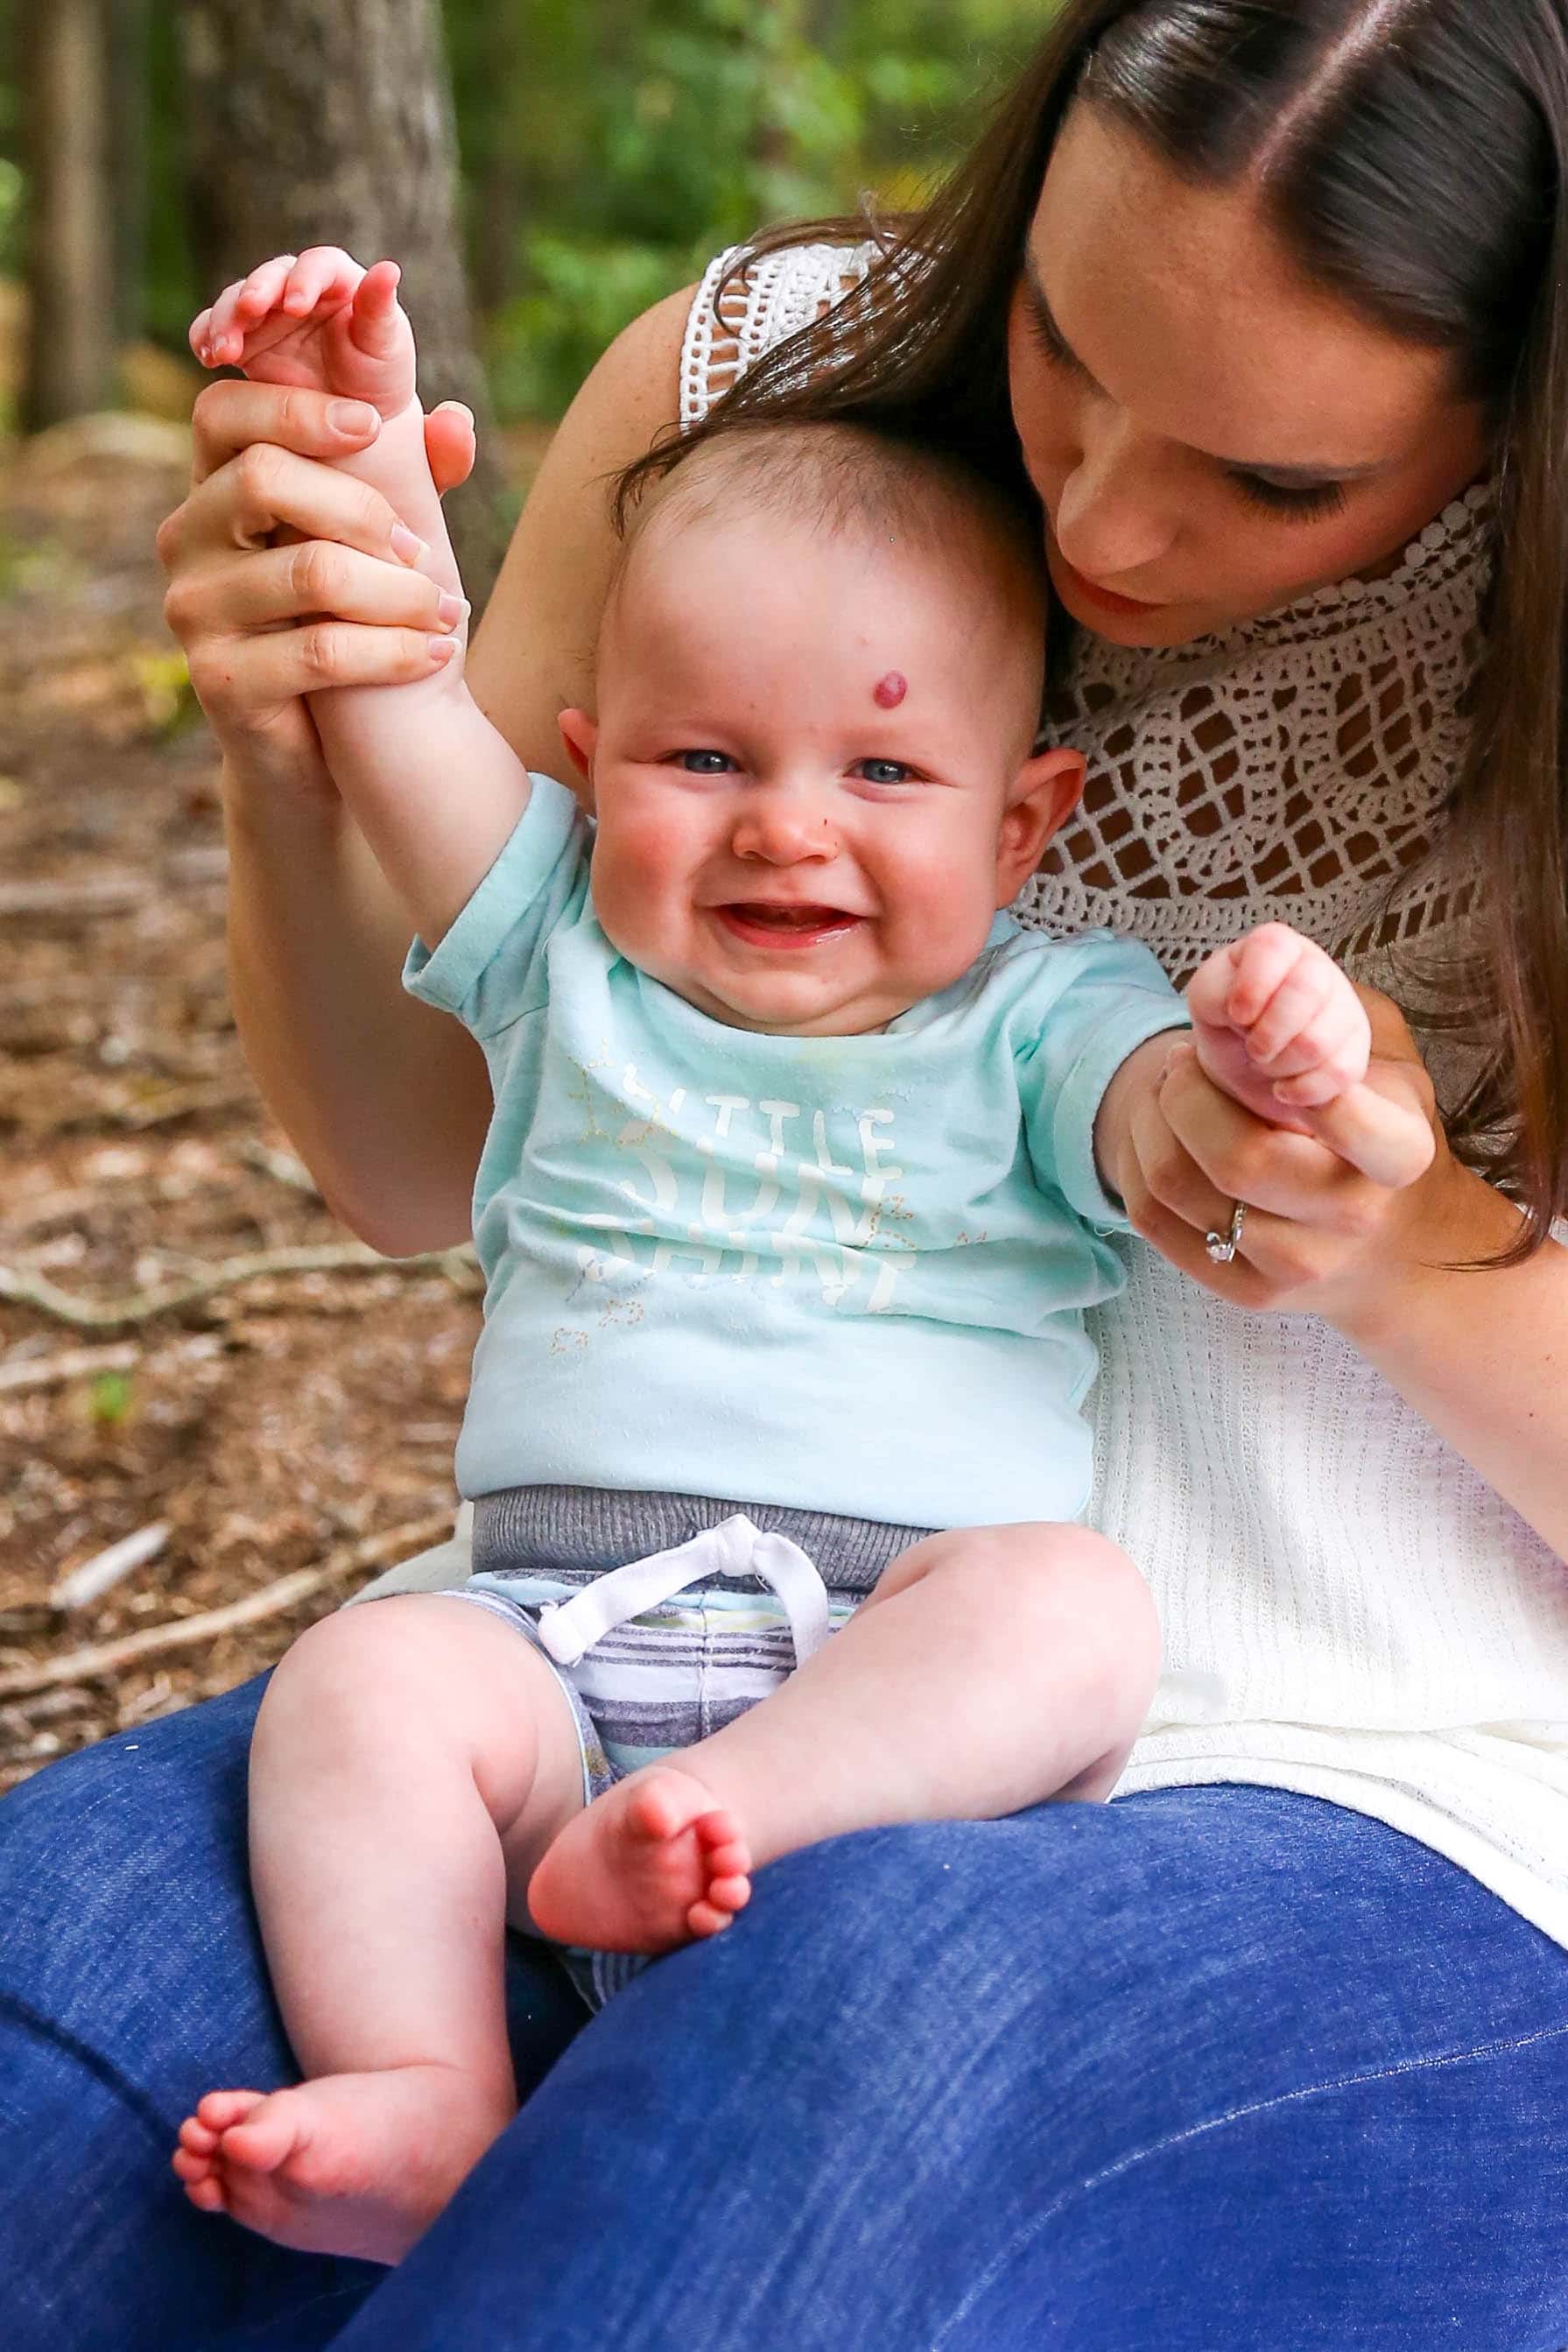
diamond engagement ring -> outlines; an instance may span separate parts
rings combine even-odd
[[[1229,1265],[1238,1255],[1247,1213],[1247,1203],[1239,1201],[1234,1204],[1227,1233],[1213,1231],[1205,1235],[1207,1257],[1216,1265]]]

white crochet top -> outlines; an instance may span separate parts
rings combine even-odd
[[[1126,1293],[1093,1318],[1102,1367],[1091,1402],[1098,1451],[1095,1519],[1148,1577],[1164,1621],[1167,1674],[1122,1790],[1232,1780],[1290,1788],[1373,1814],[1452,1858],[1561,1944],[1568,1947],[1568,1569],[1348,1344],[1315,1318],[1250,1315],[1210,1297],[1140,1243],[1130,1244]],[[1385,579],[1324,589],[1261,621],[1169,651],[1125,650],[1078,631],[1057,733],[1090,755],[1085,802],[1018,902],[1020,920],[1056,932],[1104,923],[1145,940],[1178,981],[1214,946],[1271,917],[1290,921],[1386,986],[1389,941],[1455,944],[1468,894],[1439,859],[1398,881],[1436,842],[1465,737],[1460,714],[1490,562],[1490,496],[1478,488],[1430,525]],[[692,424],[751,360],[818,314],[862,277],[876,248],[814,245],[768,255],[727,288],[731,255],[716,258],[692,309],[683,357],[682,421]],[[1437,1066],[1440,1095],[1458,1074]]]

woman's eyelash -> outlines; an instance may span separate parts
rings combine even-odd
[[[1265,478],[1235,471],[1228,477],[1248,501],[1275,514],[1281,514],[1303,520],[1319,519],[1343,511],[1348,501],[1344,485],[1333,482],[1312,487],[1292,487],[1269,482]]]
[[[1031,297],[1026,300],[1026,311],[1029,327],[1037,344],[1054,363],[1071,368],[1081,368],[1081,363],[1061,338],[1053,322]]]

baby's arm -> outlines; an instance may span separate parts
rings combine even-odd
[[[325,690],[309,698],[331,773],[382,866],[427,944],[439,940],[491,866],[528,803],[528,772],[469,695],[464,677],[467,608],[426,455],[412,330],[397,297],[399,270],[384,261],[368,272],[335,247],[271,260],[229,289],[191,328],[192,347],[205,365],[238,365],[255,380],[310,386],[374,406],[382,420],[376,441],[340,467],[381,490],[423,548],[415,560],[451,596],[452,635],[432,638],[432,676],[411,685]],[[370,560],[340,549],[333,552],[350,568]]]
[[[1429,1122],[1411,1107],[1366,1085],[1372,1027],[1354,984],[1322,950],[1281,924],[1264,926],[1207,959],[1186,991],[1197,1059],[1213,1084],[1268,1124],[1316,1137],[1377,1183],[1396,1190],[1415,1181],[1430,1164],[1434,1144]],[[1171,1039],[1166,1036],[1140,1047],[1118,1071],[1103,1102],[1095,1130],[1096,1158],[1113,1188],[1134,1129],[1158,1095]]]

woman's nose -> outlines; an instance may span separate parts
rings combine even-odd
[[[799,790],[756,785],[746,793],[731,835],[734,855],[780,866],[830,858],[837,854],[837,840],[831,814],[817,795]]]
[[[1139,450],[1124,419],[1090,422],[1079,457],[1059,496],[1052,519],[1057,541],[1068,562],[1093,582],[1109,586],[1157,562],[1168,553],[1176,536],[1176,519],[1167,487],[1163,490],[1145,453]]]

